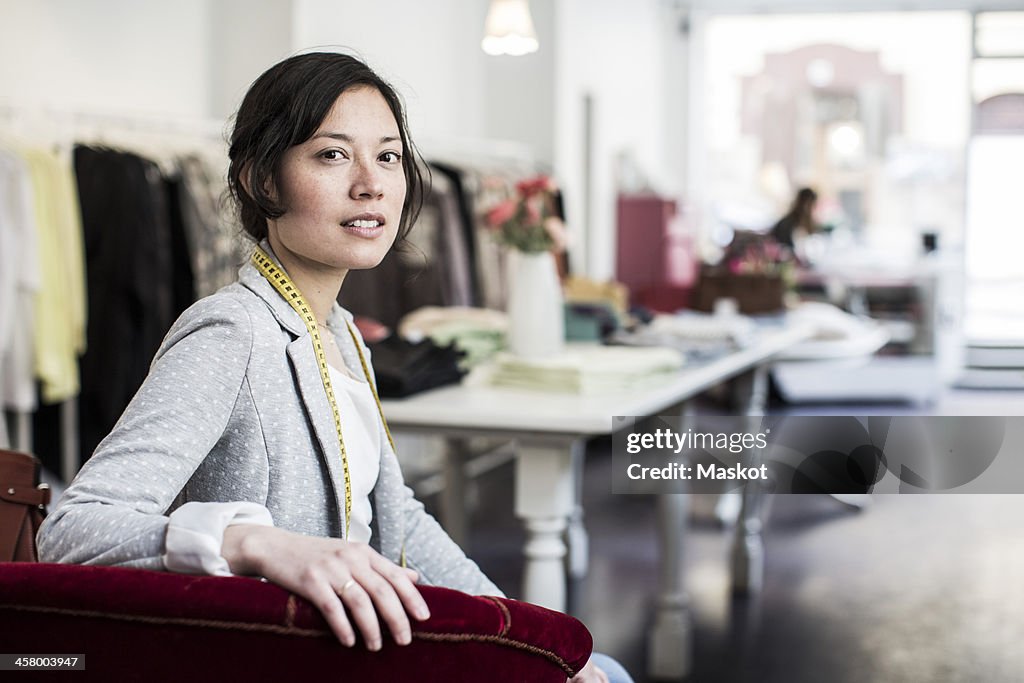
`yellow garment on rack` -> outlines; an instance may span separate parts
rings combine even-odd
[[[20,152],[29,167],[33,185],[41,279],[41,285],[35,297],[35,323],[34,342],[36,375],[41,383],[43,403],[56,403],[76,396],[80,392],[78,358],[86,349],[86,306],[85,261],[81,215],[75,183],[70,163],[45,150],[30,149]]]

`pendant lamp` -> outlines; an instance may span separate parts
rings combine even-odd
[[[533,24],[527,0],[491,0],[485,26],[485,35],[481,44],[483,51],[490,55],[503,55],[520,56],[537,51],[539,45]]]

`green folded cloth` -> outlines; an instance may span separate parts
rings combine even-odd
[[[472,367],[489,358],[505,346],[505,333],[491,328],[483,327],[473,322],[453,321],[437,325],[429,333],[429,337],[440,346],[445,346],[452,343],[465,354],[460,365],[467,368]]]

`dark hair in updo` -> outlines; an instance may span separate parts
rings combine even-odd
[[[404,240],[416,219],[423,202],[424,181],[416,160],[417,154],[410,138],[402,104],[395,90],[359,59],[346,54],[317,52],[293,56],[273,66],[259,77],[248,90],[236,114],[230,141],[228,178],[229,190],[238,206],[242,229],[257,242],[267,237],[268,231],[267,220],[281,217],[286,210],[269,195],[268,188],[275,186],[280,163],[285,151],[310,139],[318,129],[339,96],[351,88],[372,87],[384,97],[398,125],[403,146],[402,164],[406,182],[406,194],[396,240],[396,245]]]

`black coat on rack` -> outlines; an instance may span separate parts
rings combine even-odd
[[[173,235],[168,188],[156,163],[135,154],[107,149],[77,146],[73,155],[80,199],[86,256],[88,301],[87,350],[81,361],[82,388],[80,403],[80,445],[83,461],[89,457],[102,438],[109,433],[147,374],[151,360],[178,312],[175,294],[191,290],[191,282],[175,283],[175,246],[182,244],[183,237]],[[191,277],[179,269],[178,277]]]

